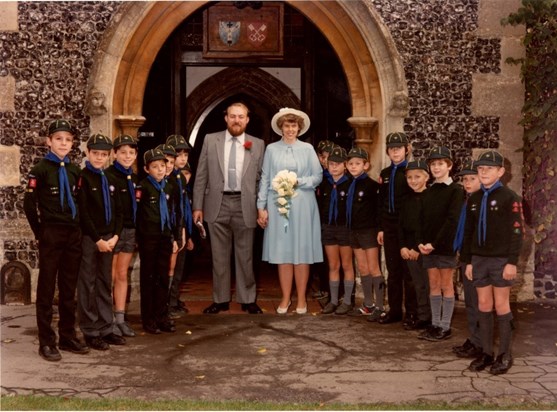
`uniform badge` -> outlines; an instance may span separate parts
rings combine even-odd
[[[79,190],[80,188],[81,190],[82,184],[82,178],[80,175],[77,186]]]
[[[29,177],[28,185],[28,189],[35,189],[37,185],[37,181],[35,177]]]
[[[363,197],[364,193],[363,191],[359,191],[358,194],[359,197]]]
[[[138,201],[140,200],[142,196],[142,192],[140,188],[136,188],[135,193],[136,200]]]
[[[496,200],[492,200],[490,204],[492,205],[490,206],[496,206],[497,202]]]
[[[110,185],[109,188],[110,192],[112,192],[113,193],[115,189],[116,188],[112,185]]]

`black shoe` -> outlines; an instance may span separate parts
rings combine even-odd
[[[430,325],[418,335],[418,339],[425,340],[429,340],[429,337],[439,333],[439,330],[443,330],[442,329],[436,326],[432,325]]]
[[[74,338],[73,339],[67,340],[60,340],[59,345],[59,349],[64,351],[68,351],[77,354],[86,354],[90,352],[90,350],[88,346],[82,344],[78,339]]]
[[[430,327],[431,325],[431,321],[429,320],[418,320],[415,322],[414,329],[415,330],[424,330]]]
[[[108,343],[104,341],[101,337],[87,337],[86,339],[86,343],[90,348],[101,351],[105,351],[109,349],[110,347]]]
[[[246,312],[246,311],[250,314],[262,314],[263,312],[259,306],[254,302],[252,303],[246,304],[242,304],[241,307],[242,307],[242,311]]]
[[[494,361],[493,355],[488,355],[484,353],[483,353],[475,359],[469,366],[469,370],[478,372],[483,370],[488,366],[493,365]]]
[[[453,347],[452,349],[455,354],[460,358],[472,358],[474,359],[480,356],[483,352],[481,348],[475,345],[468,339],[462,345]]]
[[[448,339],[451,335],[451,329],[444,330],[439,327],[437,327],[430,332],[432,333],[427,334],[424,338],[426,340],[434,342],[443,340]]]
[[[417,319],[414,317],[416,316],[409,315],[408,317],[407,315],[403,322],[403,328],[406,330],[414,330],[416,329],[416,325]]]
[[[149,323],[143,324],[143,328],[145,332],[152,334],[161,334],[161,331],[156,324],[157,323],[151,322],[153,323]]]
[[[402,321],[402,315],[398,315],[393,313],[389,311],[390,312],[383,313],[378,322],[381,324],[390,324],[400,322]]]
[[[210,306],[204,309],[203,312],[205,314],[217,314],[222,311],[228,311],[229,309],[229,304],[228,302],[222,303],[215,303],[213,302]]]
[[[102,338],[106,343],[114,345],[125,345],[126,343],[126,339],[113,333],[108,334],[102,337]]]
[[[167,321],[158,322],[157,325],[158,329],[161,331],[169,333],[173,333],[176,332],[176,328],[173,322],[169,320],[165,320]]]
[[[56,346],[52,345],[54,346],[40,346],[38,353],[44,359],[48,361],[59,361],[63,358],[62,357]]]
[[[495,361],[491,367],[489,373],[496,375],[504,374],[510,369],[513,364],[513,359],[511,355],[507,356],[505,354],[501,354],[497,356]]]

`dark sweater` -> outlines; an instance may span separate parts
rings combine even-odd
[[[471,255],[487,257],[501,257],[508,258],[508,263],[516,265],[518,261],[522,243],[523,232],[522,211],[521,201],[518,195],[510,189],[503,186],[490,193],[487,204],[487,224],[485,244],[480,245],[478,239],[478,225],[481,203],[484,191],[480,190],[472,194],[468,202],[464,240],[461,256],[462,262],[471,263]]]
[[[321,223],[325,225],[329,223],[329,214],[331,194],[333,190],[333,186],[324,175],[324,177],[316,192],[319,209],[320,213]],[[337,218],[335,223],[334,216],[330,224],[334,226],[346,226],[346,203],[348,191],[352,178],[348,174],[348,180],[337,186]]]
[[[120,236],[123,226],[123,217],[121,205],[119,197],[115,195],[115,189],[114,182],[111,181],[111,177],[107,175],[111,189],[110,194],[111,220],[107,225],[105,218],[101,176],[86,168],[81,171],[78,187],[78,200],[80,215],[81,227],[84,235],[90,236],[95,243],[103,236],[110,235],[116,235]]]
[[[393,165],[381,170],[379,183],[380,183],[378,203],[379,201],[379,219],[378,223],[380,232],[382,230],[384,221],[388,220],[397,222],[401,205],[409,194],[413,193],[412,189],[407,184],[404,167],[398,167],[395,174],[394,195],[394,204],[395,208],[394,212],[389,210],[389,184],[391,172]]]
[[[105,172],[115,187],[122,206],[123,216],[123,228],[134,228],[135,224],[133,220],[133,209],[131,195],[135,196],[135,192],[130,195],[129,190],[127,175],[121,172],[111,165]],[[138,178],[136,174],[132,173],[131,177],[134,187],[137,186]]]
[[[456,254],[453,248],[453,243],[456,233],[461,208],[465,198],[464,190],[459,184],[453,182],[448,185],[444,183],[434,183],[429,187],[423,200],[422,219],[423,222],[421,239],[418,239],[418,243],[426,244],[431,243],[434,248],[432,254],[437,255],[451,256]]]
[[[408,195],[406,201],[401,206],[399,217],[399,239],[401,248],[407,247],[406,248],[418,251],[418,240],[422,237],[421,233],[422,227],[423,200],[428,189],[422,192],[414,192]]]
[[[175,240],[180,241],[180,227],[174,225],[171,229],[166,226],[161,232],[161,222],[159,200],[159,192],[146,177],[139,184],[136,189],[136,198],[138,203],[137,220],[136,218],[138,239],[147,236],[173,236]],[[176,199],[174,187],[170,184],[166,184],[164,190],[167,200],[167,205],[169,209],[169,215],[171,209],[179,209],[179,205],[176,205]]]
[[[378,200],[379,184],[369,177],[367,178],[356,182],[355,191],[352,207],[351,224],[350,229],[356,230],[363,229],[378,228]]]

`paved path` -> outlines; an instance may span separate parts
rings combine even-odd
[[[279,316],[268,312],[262,315],[232,314],[207,315],[194,314],[179,318],[177,334],[143,335],[128,339],[128,345],[82,356],[63,352],[62,362],[48,363],[38,356],[34,306],[1,306],[1,393],[91,397],[95,398],[122,397],[141,399],[164,399],[243,400],[336,403],[411,402],[419,399],[458,402],[479,400],[504,406],[527,401],[557,404],[557,307],[532,303],[516,305],[513,310],[518,319],[514,342],[515,365],[507,375],[493,376],[486,372],[474,373],[466,370],[470,360],[456,358],[451,351],[452,345],[461,344],[465,338],[464,309],[459,305],[455,313],[452,338],[444,342],[432,343],[416,339],[417,333],[404,331],[399,324],[382,326],[368,323],[364,319],[312,314]],[[132,309],[130,319],[133,326],[140,331],[138,311]]]

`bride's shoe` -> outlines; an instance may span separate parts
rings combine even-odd
[[[290,300],[286,308],[281,308],[279,305],[276,310],[277,314],[285,314],[287,313],[289,308],[291,304],[291,302]]]
[[[306,306],[302,308],[296,308],[296,313],[299,314],[306,314],[307,312],[307,303]]]

